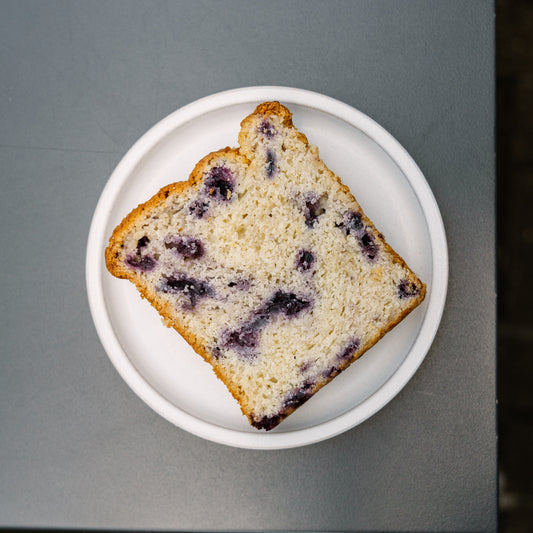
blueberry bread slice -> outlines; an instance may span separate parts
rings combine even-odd
[[[275,101],[259,105],[241,124],[238,149],[228,148],[208,155],[197,164],[188,181],[170,184],[130,213],[114,231],[106,251],[106,265],[113,276],[130,280],[162,316],[166,324],[180,333],[223,381],[254,428],[270,430],[370,348],[424,299],[426,288],[365,215],[347,187],[323,163],[316,148],[293,125],[290,110]]]

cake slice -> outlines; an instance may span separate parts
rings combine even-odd
[[[251,424],[258,429],[271,430],[372,346],[424,299],[426,288],[367,217],[346,186],[319,158],[318,150],[293,126],[291,111],[277,102],[263,103],[241,123],[238,149],[227,148],[210,154],[197,163],[188,181],[170,184],[132,211],[113,232],[106,253],[107,268],[115,277],[129,279],[161,315],[165,323],[183,336],[196,352],[207,361],[237,401]]]

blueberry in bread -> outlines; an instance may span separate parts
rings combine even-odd
[[[426,288],[374,226],[345,185],[322,162],[315,147],[293,126],[291,111],[277,102],[263,103],[241,123],[238,149],[227,148],[210,154],[197,163],[188,181],[170,184],[132,211],[114,231],[106,251],[106,267],[115,277],[129,279],[162,316],[166,324],[179,332],[223,381],[255,428],[271,430],[372,346],[424,299]]]

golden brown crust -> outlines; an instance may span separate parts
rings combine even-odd
[[[244,119],[241,123],[241,129],[238,137],[241,147],[245,142],[246,137],[257,115],[264,116],[265,118],[272,117],[280,118],[282,126],[292,129],[295,134],[301,142],[307,146],[309,144],[306,136],[295,128],[292,121],[292,113],[284,106],[276,101],[271,102],[266,102],[257,106],[253,113]]]
[[[292,114],[287,108],[276,101],[272,101],[263,103],[257,106],[253,113],[244,119],[241,123],[241,127],[245,127],[246,123],[255,119],[256,115],[275,116],[281,119],[283,126],[289,127],[293,127],[292,120]]]

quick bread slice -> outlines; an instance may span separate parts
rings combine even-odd
[[[277,102],[265,102],[241,123],[238,149],[226,148],[208,155],[197,164],[187,182],[172,183],[132,211],[113,232],[106,253],[107,268],[115,277],[129,279],[162,316],[212,367],[239,404],[251,424],[259,429],[272,429],[379,340],[387,332],[424,300],[426,287],[384,239],[338,176],[331,172],[319,157],[318,150],[293,126],[291,111]]]

